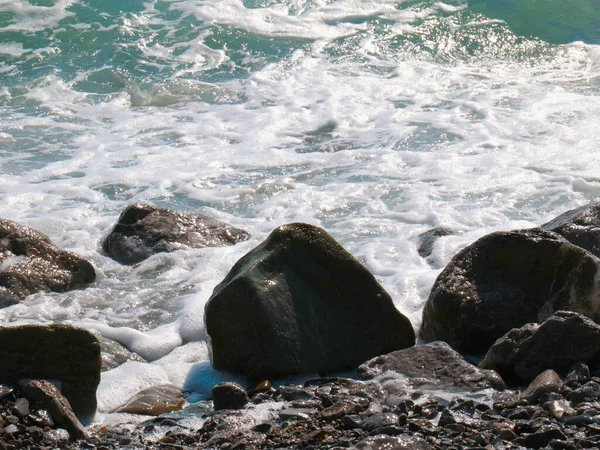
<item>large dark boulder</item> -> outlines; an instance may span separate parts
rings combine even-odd
[[[100,346],[96,337],[88,331],[70,326],[57,324],[47,326],[35,325],[26,325],[11,327],[0,327],[0,384],[15,385],[20,379],[56,380],[60,382],[62,394],[67,398],[78,418],[84,422],[94,417],[97,405],[96,390],[100,380],[101,356]]]
[[[120,216],[116,224],[102,244],[103,251],[111,258],[123,264],[133,264],[138,263],[156,253],[173,251],[180,245],[196,248],[231,245],[249,239],[249,234],[245,231],[216,220],[193,214],[187,214],[167,209],[141,204],[135,204],[127,207]]]
[[[499,374],[492,370],[483,370],[466,361],[463,357],[444,342],[437,341],[429,344],[416,346],[376,357],[366,362],[359,367],[358,372],[361,379],[368,380],[384,375],[388,380],[396,377],[391,372],[401,376],[412,389],[432,389],[450,391],[454,392],[458,390],[474,391],[491,388],[504,391],[505,385]]]
[[[572,365],[579,361],[586,362],[593,362],[598,360],[600,349],[600,326],[588,318],[578,313],[567,311],[558,311],[537,327],[526,325],[527,330],[523,332],[513,330],[505,336],[499,339],[489,350],[479,365],[480,368],[497,370],[506,381],[512,384],[520,384],[531,381],[547,369],[551,369],[564,376]]]
[[[570,242],[587,250],[596,256],[600,258],[600,203],[596,203],[571,210],[564,213],[540,227],[546,230],[556,232],[564,237]]]
[[[505,232],[497,232],[484,236],[455,255],[436,280],[424,308],[421,335],[426,341],[441,340],[446,341],[456,350],[467,353],[484,353],[494,341],[513,328],[519,327],[529,322],[540,322],[558,310],[571,310],[580,312],[596,320],[600,318],[600,308],[597,276],[600,260],[585,250],[570,243],[560,235],[540,229],[530,229]]]
[[[73,253],[56,248],[48,237],[37,231],[5,219],[0,219],[0,307],[5,307],[17,303],[32,293],[41,292],[63,292],[84,286],[95,281],[95,271],[92,265],[87,261]]]
[[[215,368],[241,374],[255,380],[269,379],[303,373],[327,373],[354,368],[364,361],[380,354],[414,345],[415,335],[409,320],[396,309],[389,295],[377,282],[373,275],[321,228],[301,223],[294,223],[279,227],[262,243],[239,260],[226,277],[215,289],[205,308],[205,323],[211,359]]]

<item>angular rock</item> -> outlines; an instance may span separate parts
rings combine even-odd
[[[526,400],[531,404],[535,404],[542,395],[554,392],[559,392],[563,384],[562,378],[553,370],[549,369],[537,376],[521,394],[521,398]]]
[[[341,419],[343,417],[347,415],[351,415],[361,413],[365,408],[361,405],[353,401],[346,399],[344,399],[337,402],[331,406],[321,411],[321,417],[325,420],[329,420],[329,421]]]
[[[140,391],[131,398],[123,405],[116,409],[116,413],[125,413],[143,415],[149,415],[156,416],[181,409],[185,403],[185,400],[181,389],[173,385],[166,384],[152,387]]]
[[[137,354],[130,351],[120,343],[111,339],[105,337],[98,333],[99,334],[95,334],[100,344],[101,349],[102,363],[101,370],[102,372],[113,369],[128,361],[147,362],[146,360]]]
[[[294,223],[279,227],[261,244],[238,261],[227,276],[215,289],[205,308],[205,323],[212,363],[216,369],[230,371],[257,380],[306,373],[327,373],[351,369],[368,359],[380,354],[414,345],[414,332],[408,319],[397,310],[388,294],[377,282],[373,275],[321,228],[301,223]]]
[[[16,385],[19,380],[26,378],[59,380],[62,387],[62,394],[67,398],[78,417],[83,421],[92,419],[96,410],[96,390],[100,380],[100,369],[101,365],[100,348],[98,341],[94,335],[85,330],[66,325],[55,324],[47,326],[35,325],[25,325],[13,327],[0,327],[0,383]]]
[[[381,376],[392,377],[390,371],[407,378],[406,382],[414,389],[440,389],[454,392],[460,390],[474,391],[491,388],[504,391],[505,386],[501,377],[495,372],[491,370],[483,370],[469,363],[446,343],[437,341],[428,344],[397,351],[371,359],[360,366],[358,372],[361,379],[371,379]]]
[[[573,244],[583,248],[600,258],[600,203],[596,203],[583,206],[566,212],[545,224],[541,225],[541,228],[560,234]]]
[[[212,391],[214,406],[215,410],[228,409],[241,409],[249,402],[249,398],[247,392],[240,384],[233,382],[221,382],[214,386]]]
[[[600,350],[600,326],[590,319],[578,313],[567,311],[557,311],[538,327],[526,326],[527,332],[513,330],[508,334],[514,337],[510,339],[501,338],[491,347],[479,365],[480,368],[497,370],[505,380],[512,380],[516,383],[531,381],[546,369],[552,369],[561,374],[566,374],[568,369],[576,362],[594,359]]]
[[[105,253],[113,259],[123,264],[136,264],[157,253],[174,251],[180,245],[196,248],[231,245],[248,239],[249,235],[246,231],[236,228],[222,222],[199,215],[183,213],[167,209],[141,204],[135,204],[127,207],[120,216],[116,224],[104,241],[102,247]]]
[[[93,266],[87,261],[71,252],[59,249],[53,245],[50,239],[42,233],[9,220],[0,219],[0,308],[18,303],[28,295],[38,292],[63,292],[81,287],[93,282],[96,276]]]
[[[496,340],[510,330],[531,322],[540,322],[558,310],[575,310],[595,320],[600,319],[600,292],[597,286],[597,274],[600,267],[600,260],[585,250],[570,243],[560,235],[540,229],[490,233],[457,253],[436,280],[424,308],[421,335],[427,341],[440,340],[445,341],[460,352],[477,354],[485,352]]]
[[[77,418],[69,402],[52,383],[44,380],[32,380],[24,386],[23,390],[24,394],[32,400],[41,403],[51,416],[53,420],[58,426],[67,430],[72,439],[82,439],[88,437],[88,433]]]

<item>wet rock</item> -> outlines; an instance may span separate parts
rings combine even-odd
[[[560,234],[573,244],[583,248],[600,258],[600,203],[595,203],[571,210],[564,213],[540,227],[544,229]]]
[[[318,413],[318,410],[313,408],[287,408],[279,411],[279,415],[280,419],[285,420],[293,419],[308,420],[312,416]]]
[[[156,253],[173,251],[180,245],[197,248],[231,245],[248,239],[249,235],[246,231],[236,228],[222,222],[199,215],[187,214],[143,204],[135,204],[127,207],[120,216],[116,224],[104,241],[102,245],[104,252],[113,259],[123,264],[133,264],[138,263]]]
[[[523,438],[516,440],[520,443],[522,442],[524,446],[528,448],[535,449],[541,448],[546,446],[553,440],[566,440],[566,436],[559,428],[552,426],[548,427],[543,427],[534,433],[528,435]]]
[[[41,403],[49,413],[56,424],[68,431],[69,435],[74,439],[82,439],[88,437],[88,434],[73,411],[69,402],[52,383],[42,380],[32,380],[23,387],[24,394],[33,401]]]
[[[98,341],[94,335],[85,330],[66,325],[55,324],[47,326],[27,325],[12,327],[0,327],[0,368],[0,383],[15,384],[23,378],[60,380],[62,393],[68,400],[80,420],[90,420],[96,412],[96,390],[100,380],[100,369],[101,365],[100,348]]]
[[[313,398],[313,396],[308,390],[298,386],[290,385],[280,387],[277,391],[282,398],[287,401],[302,400],[308,400]]]
[[[548,412],[550,416],[558,420],[563,420],[575,415],[576,411],[572,408],[566,400],[562,398],[552,399],[545,403],[542,407]]]
[[[495,371],[482,370],[471,364],[444,342],[434,342],[426,345],[417,346],[397,351],[371,359],[360,366],[358,371],[361,379],[372,379],[384,373],[388,378],[392,376],[389,372],[393,372],[408,378],[407,382],[413,389],[420,388],[451,390],[466,390],[473,391],[491,388],[499,390],[504,390],[505,386],[500,376]]]
[[[399,424],[399,418],[397,414],[391,413],[381,413],[379,414],[375,414],[368,416],[361,421],[360,427],[368,431],[372,431],[386,426],[395,425]]]
[[[580,361],[579,361],[570,368],[568,373],[564,380],[564,384],[569,387],[573,388],[577,388],[591,380],[590,370],[586,364]]]
[[[566,398],[574,405],[585,402],[592,402],[600,399],[600,384],[594,381],[589,381],[589,382],[574,390],[569,393]]]
[[[254,380],[306,373],[329,373],[353,368],[373,356],[414,345],[414,333],[409,320],[396,309],[390,297],[365,268],[322,229],[308,224],[294,223],[279,227],[261,244],[238,261],[227,276],[215,289],[205,308],[205,322],[212,364],[217,369],[244,375]]]
[[[368,437],[350,448],[358,450],[429,450],[434,449],[424,439],[406,434],[405,435],[395,436],[378,436]]]
[[[215,410],[228,409],[239,409],[244,407],[249,401],[249,399],[246,391],[240,384],[233,382],[221,382],[214,386],[212,392]]]
[[[454,234],[453,230],[446,227],[436,227],[418,235],[418,243],[419,245],[417,250],[420,256],[426,258],[430,256],[433,250],[435,244],[439,238],[445,236]]]
[[[96,276],[93,266],[87,261],[73,253],[56,248],[48,237],[37,231],[5,219],[0,219],[0,308],[15,304],[19,302],[29,295],[38,292],[62,292],[86,286],[94,281]]]
[[[437,278],[424,308],[421,335],[426,341],[443,340],[460,352],[477,354],[485,352],[496,340],[512,329],[530,322],[540,322],[558,310],[576,310],[594,319],[600,319],[598,298],[600,294],[596,287],[596,275],[600,266],[600,260],[588,252],[570,243],[560,235],[540,229],[531,229],[506,232],[496,232],[483,237],[459,252]]]
[[[512,338],[503,338],[491,347],[479,365],[480,368],[497,370],[506,380],[518,380],[529,382],[546,369],[552,369],[559,373],[565,373],[576,362],[594,358],[600,349],[600,326],[581,314],[567,311],[558,311],[550,317],[538,327],[534,328],[527,326],[527,330],[511,331]]]
[[[60,429],[49,430],[44,432],[43,442],[48,445],[55,445],[53,446],[64,444],[68,442],[70,438],[68,431],[64,429]]]
[[[337,402],[331,406],[321,411],[321,417],[326,420],[337,420],[347,415],[352,415],[357,414],[363,411],[364,407],[358,403],[347,399],[344,399]]]
[[[563,383],[559,375],[553,370],[550,369],[543,372],[535,378],[525,390],[521,393],[521,397],[531,403],[536,403],[541,396],[553,392],[559,392]]]
[[[438,426],[442,427],[451,424],[453,424],[457,422],[455,418],[451,412],[448,409],[444,409],[440,415],[438,422]]]
[[[146,360],[137,354],[130,351],[128,349],[118,342],[103,336],[99,333],[95,334],[100,344],[101,350],[102,363],[101,370],[102,372],[113,369],[128,361],[143,362],[147,362]]]
[[[29,403],[27,399],[25,398],[21,398],[13,405],[12,412],[16,415],[21,418],[27,416],[29,413]]]
[[[173,385],[167,384],[150,387],[138,392],[123,405],[117,408],[115,412],[143,415],[149,415],[156,416],[170,412],[180,410],[185,405],[185,400],[181,389]]]

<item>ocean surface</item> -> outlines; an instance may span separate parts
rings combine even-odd
[[[100,412],[110,411],[143,387],[170,382],[196,391],[201,398],[222,375],[211,370],[204,342],[203,306],[234,263],[279,225],[300,220],[321,226],[371,270],[417,330],[433,280],[456,251],[488,232],[536,226],[567,210],[600,198],[600,1],[534,0],[359,1],[349,0],[0,0],[0,216],[39,229],[60,246],[88,258],[98,270],[98,281],[84,291],[30,296],[21,304],[0,310],[2,324],[67,322],[87,327],[123,343],[152,363],[130,363],[103,374],[98,394]],[[253,239],[231,247],[191,249],[156,255],[136,266],[127,268],[100,254],[100,244],[126,205],[140,201],[181,211],[205,214],[249,231]],[[436,226],[450,227],[457,234],[440,238],[428,262],[419,256],[417,235]]]

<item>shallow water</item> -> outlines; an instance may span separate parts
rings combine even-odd
[[[200,393],[221,375],[211,371],[203,346],[203,307],[213,289],[235,262],[281,224],[299,220],[322,226],[372,271],[416,329],[433,280],[456,251],[487,232],[538,225],[569,209],[597,200],[599,193],[600,54],[596,22],[582,18],[600,17],[598,2],[538,1],[521,2],[499,1],[384,1],[154,0],[125,2],[113,0],[0,1],[0,215],[43,231],[58,245],[92,260],[100,277],[91,288],[64,294],[35,294],[21,304],[0,311],[2,322],[69,322],[94,328],[156,362],[130,365],[104,374],[98,395],[102,411],[149,384],[191,382]],[[100,243],[127,204],[140,201],[184,211],[202,213],[250,231],[252,240],[231,247],[183,250],[155,256],[134,267],[124,267],[100,254]],[[417,235],[435,226],[447,226],[458,234],[440,238],[429,263],[417,254]]]

